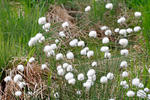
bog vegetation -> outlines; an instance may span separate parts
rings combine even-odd
[[[110,1],[104,0],[26,0],[22,1],[18,0],[2,0],[0,3],[0,50],[0,79],[1,83],[0,88],[0,100],[16,100],[25,99],[34,100],[38,99],[51,100],[103,100],[150,100],[150,44],[150,35],[149,31],[150,27],[150,16],[149,12],[150,8],[150,1],[134,0],[114,0]]]

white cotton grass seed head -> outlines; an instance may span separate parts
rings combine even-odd
[[[12,76],[6,76],[4,79],[4,80],[6,83],[12,80],[11,77]]]
[[[96,73],[94,69],[89,69],[87,73],[87,76],[92,76]]]
[[[135,79],[132,79],[132,85],[135,86],[139,86],[140,82],[141,81],[137,78],[133,78]]]
[[[104,37],[102,40],[102,43],[105,44],[109,43],[109,38],[108,37]]]
[[[78,39],[73,39],[73,40],[69,42],[69,45],[72,47],[76,47],[78,44]]]
[[[122,81],[121,80],[120,85],[123,86],[127,85],[127,81]]]
[[[120,29],[119,33],[120,35],[124,35],[126,38],[127,33],[126,29]]]
[[[125,70],[122,74],[122,76],[123,78],[128,77],[128,72],[126,71]]]
[[[64,28],[65,28],[69,27],[69,23],[67,21],[63,23],[62,26]]]
[[[142,29],[141,28],[140,26],[136,26],[135,28],[134,26],[134,32],[138,32]]]
[[[43,36],[42,36],[39,41],[39,43],[43,43],[45,41],[45,37]]]
[[[57,66],[57,71],[60,69],[62,69],[62,66],[60,65]]]
[[[17,71],[18,70],[22,72],[24,71],[24,66],[22,65],[18,65],[17,67]]]
[[[119,40],[119,44],[124,47],[126,47],[128,44],[128,40],[124,38]]]
[[[83,81],[84,79],[84,75],[85,74],[81,73],[77,75],[79,76],[77,77],[79,81]]]
[[[94,56],[94,51],[91,50],[87,52],[87,57],[89,58],[93,56]]]
[[[103,26],[99,28],[103,31],[104,31],[108,29],[108,27],[107,26]]]
[[[18,97],[22,95],[22,92],[20,91],[16,91],[15,93],[15,97],[16,96]]]
[[[85,45],[84,41],[79,41],[78,43],[78,47],[84,47]]]
[[[90,31],[89,33],[89,37],[96,38],[97,36],[97,32],[95,31]]]
[[[59,39],[56,39],[55,42],[57,45],[59,43]]]
[[[14,82],[16,83],[22,80],[22,76],[20,74],[16,74],[13,79]]]
[[[47,45],[45,46],[43,51],[46,53],[50,52],[52,50],[50,45]]]
[[[142,13],[141,15],[141,12],[135,12],[134,15],[136,17],[141,17]]]
[[[56,51],[52,50],[46,53],[47,58],[48,57],[55,56],[55,52]]]
[[[34,46],[37,42],[37,39],[34,37],[33,37],[29,40],[28,45],[30,47]]]
[[[132,28],[128,28],[127,30],[126,28],[127,33],[132,33],[133,31],[133,29]]]
[[[120,24],[125,22],[126,20],[126,18],[124,17],[122,17],[118,19],[117,22],[118,23]]]
[[[121,30],[118,28],[117,28],[113,31],[117,33]]]
[[[100,50],[102,52],[109,52],[109,47],[107,46],[102,46]]]
[[[97,62],[95,61],[93,61],[91,65],[93,66],[91,67],[97,67]]]
[[[50,46],[51,50],[53,50],[57,49],[57,45],[55,44],[51,44]]]
[[[110,30],[106,30],[105,33],[106,36],[111,36],[112,35],[112,31]]]
[[[46,23],[46,17],[40,17],[38,20],[38,24],[41,25]]]
[[[131,97],[135,96],[135,92],[130,90],[125,94],[129,97]]]
[[[89,91],[91,87],[92,83],[91,85],[91,82],[85,82],[84,84],[83,82],[83,87],[87,88],[86,89],[86,91]]]
[[[121,68],[125,67],[126,68],[128,66],[127,61],[122,61],[120,65]]]
[[[64,63],[63,66],[64,70],[65,69],[67,68],[69,64],[68,63]]]
[[[112,98],[110,99],[107,100],[116,100]]]
[[[76,92],[77,95],[81,95],[81,91],[79,90],[77,91]]]
[[[92,7],[88,6],[85,8],[85,12],[87,12],[91,10],[91,8]]]
[[[66,37],[65,33],[63,32],[65,31],[60,31],[59,34],[59,36],[63,38],[64,37]]]
[[[49,31],[50,27],[50,23],[45,23],[47,24],[44,24],[42,28],[43,28],[43,30],[47,31],[45,32]]]
[[[149,88],[144,88],[145,93],[146,92],[149,92]]]
[[[143,83],[139,83],[138,87],[140,88],[144,88],[144,84]]]
[[[114,78],[114,74],[110,72],[107,74],[107,79],[112,80]]]
[[[111,58],[111,53],[107,52],[105,52],[104,57],[104,58],[109,59]]]
[[[68,84],[74,85],[76,81],[74,78],[69,80],[68,79]]]
[[[61,68],[57,71],[57,73],[59,76],[63,76],[65,74],[65,70]]]
[[[29,63],[33,63],[35,60],[34,56],[33,58],[32,56],[29,60]]]
[[[105,6],[106,9],[108,9],[112,10],[113,8],[113,4],[111,3],[107,3]]]
[[[73,53],[69,51],[66,55],[67,59],[71,60],[74,59],[74,54]]]
[[[68,65],[66,69],[68,72],[71,71],[73,71],[73,69],[72,65]]]
[[[73,73],[69,72],[65,75],[65,79],[68,80],[75,78],[74,77]]]
[[[120,54],[124,56],[128,56],[129,51],[126,49],[122,49],[120,52]]]
[[[149,67],[148,72],[150,75],[150,69]]]
[[[142,90],[138,90],[137,93],[137,97],[142,98],[146,98],[147,94]]]
[[[86,54],[87,56],[87,50],[83,49],[80,51],[80,54],[85,56]]]
[[[42,70],[44,70],[48,68],[46,64],[42,64],[41,67]]]
[[[58,53],[56,56],[56,60],[62,60],[64,58],[62,53]]]
[[[17,85],[18,85],[20,89],[25,88],[23,87],[27,84],[24,82],[18,82]]]
[[[108,78],[106,76],[102,76],[100,79],[100,83],[104,84],[108,82]]]

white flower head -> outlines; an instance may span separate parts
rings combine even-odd
[[[96,73],[94,69],[89,69],[87,73],[87,76],[92,76]]]
[[[62,53],[58,53],[56,56],[56,60],[62,60],[64,58]]]
[[[6,76],[4,79],[4,80],[6,83],[12,80],[11,77],[12,76]]]
[[[56,51],[52,50],[47,53],[46,52],[47,56],[46,54],[47,57],[54,56],[55,56],[55,52]]]
[[[128,56],[129,51],[126,49],[122,49],[120,52],[120,54],[124,56]]]
[[[73,39],[73,40],[69,42],[69,45],[72,47],[74,47],[78,45],[78,39]]]
[[[60,33],[59,31],[59,36],[63,38],[64,37],[66,37],[65,33],[63,32],[65,31],[61,31]]]
[[[114,74],[110,72],[107,74],[107,79],[112,80],[114,78]]]
[[[128,72],[126,71],[125,70],[122,74],[123,79],[124,77],[128,77]]]
[[[85,74],[82,73],[78,74],[78,79],[79,81],[83,81],[84,79],[84,75]]]
[[[95,61],[93,61],[91,65],[93,66],[91,67],[97,67],[97,62]]]
[[[120,24],[125,22],[126,20],[126,18],[124,17],[122,17],[118,19],[117,22],[118,23]]]
[[[134,32],[138,32],[142,29],[141,28],[140,26],[136,26],[135,28],[134,26]]]
[[[22,80],[22,76],[18,74],[17,73],[14,77],[14,79],[13,79],[15,83],[16,83]]]
[[[76,81],[73,77],[72,79],[68,80],[68,84],[70,84],[74,85]]]
[[[120,35],[124,35],[126,38],[127,33],[126,29],[120,29],[119,33]]]
[[[69,23],[68,22],[64,22],[62,25],[63,28],[69,27]]]
[[[102,40],[102,43],[105,44],[109,43],[109,38],[108,37],[104,37]]]
[[[18,70],[22,72],[24,71],[24,66],[22,65],[18,65],[17,67],[17,71]]]
[[[111,58],[111,53],[107,52],[105,52],[104,57],[104,58],[109,59]]]
[[[39,43],[41,43],[45,41],[45,37],[43,36],[39,39]]]
[[[118,28],[117,28],[113,31],[117,33],[121,30]]]
[[[74,77],[73,73],[69,72],[65,75],[65,79],[68,80],[75,78]]]
[[[140,82],[141,81],[137,78],[134,78],[132,81],[132,85],[135,86],[139,86]]]
[[[133,97],[135,94],[135,92],[130,90],[125,94],[129,97]]]
[[[68,52],[66,55],[67,59],[71,60],[74,59],[74,54],[72,52]]]
[[[133,31],[133,29],[132,28],[128,28],[126,31],[128,32],[126,33],[132,33]]]
[[[102,52],[109,52],[109,47],[107,46],[102,46],[100,50]]]
[[[32,37],[28,43],[29,48],[30,47],[34,46],[37,42],[37,39],[34,37]]]
[[[105,33],[106,36],[111,36],[112,35],[112,31],[110,30],[106,30]]]
[[[103,26],[99,28],[103,31],[108,29],[108,27],[107,26]]]
[[[18,82],[17,85],[18,85],[20,89],[25,88],[23,87],[27,84],[24,82]]]
[[[144,88],[145,93],[146,92],[149,92],[149,88]]]
[[[84,47],[85,45],[84,41],[79,41],[78,44],[79,47]]]
[[[68,65],[66,69],[68,72],[71,71],[73,71],[73,69],[72,65]]]
[[[91,87],[92,83],[90,82],[85,82],[84,84],[83,82],[83,87],[87,88],[86,89],[86,91],[89,91]]]
[[[87,56],[87,50],[83,49],[80,51],[80,54],[85,56],[86,54]]]
[[[121,80],[120,85],[123,86],[127,85],[127,81],[122,81]]]
[[[141,17],[142,13],[141,15],[141,12],[135,12],[134,15],[136,17]]]
[[[50,23],[45,23],[47,24],[44,24],[42,28],[46,31],[49,31],[50,27]]]
[[[76,92],[77,95],[81,95],[81,91],[79,90],[77,91]]]
[[[57,49],[57,45],[55,44],[51,44],[50,46],[51,50],[53,50]]]
[[[44,52],[47,53],[51,51],[52,49],[50,45],[46,45],[44,48]]]
[[[140,98],[146,98],[147,94],[142,90],[138,90],[137,92],[137,96]]]
[[[36,58],[32,57],[29,59],[29,63],[31,63],[35,61],[35,59]]]
[[[91,8],[92,7],[88,6],[85,8],[85,12],[87,12],[91,10]]]
[[[105,6],[106,9],[108,9],[112,10],[113,8],[113,4],[111,3],[107,3]]]
[[[126,47],[128,44],[128,40],[124,38],[119,40],[119,44],[123,46],[124,47]]]
[[[69,64],[68,63],[64,63],[63,66],[64,70],[65,69],[67,68]]]
[[[108,82],[108,78],[106,76],[102,76],[100,80],[101,81],[99,82],[103,84]]]
[[[90,31],[89,33],[89,37],[91,37],[96,38],[97,36],[97,32],[95,31]]]
[[[57,66],[57,71],[60,69],[62,69],[62,66],[60,65]]]
[[[93,56],[94,56],[94,51],[91,51],[91,50],[87,52],[87,57],[89,58]]]
[[[56,44],[60,42],[59,41],[57,38],[55,41]]]
[[[16,91],[15,94],[15,96],[21,96],[22,94],[22,92],[20,91]]]
[[[57,73],[59,76],[63,76],[65,73],[64,69],[60,68],[57,72]]]
[[[139,83],[138,87],[140,88],[144,88],[144,84],[143,83]]]
[[[150,75],[150,67],[148,70],[148,71]]]
[[[128,65],[126,61],[122,61],[120,65],[121,68],[125,67],[125,69]]]
[[[42,71],[43,70],[47,68],[47,65],[46,64],[42,64],[41,67]]]
[[[46,23],[46,17],[40,17],[38,20],[38,24],[41,25]]]

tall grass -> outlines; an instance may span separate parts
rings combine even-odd
[[[37,33],[38,33],[41,28],[38,26],[37,21],[40,16],[43,16],[49,6],[45,7],[46,1],[44,2],[40,2],[32,5],[32,7],[31,7],[28,5],[26,3],[27,0],[19,2],[13,1],[2,0],[0,3],[0,42],[0,64],[0,70],[1,70],[7,66],[8,62],[12,57],[16,57],[23,56],[27,55],[27,51],[30,51],[30,47],[29,49],[28,44],[29,39]]]

